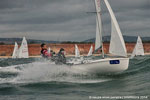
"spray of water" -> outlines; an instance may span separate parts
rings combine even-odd
[[[7,72],[13,72],[17,73],[17,76],[13,77],[10,78],[10,77],[4,79],[0,79],[1,81],[1,83],[7,82],[10,83],[29,83],[46,82],[56,81],[59,82],[65,82],[82,83],[95,83],[107,81],[106,79],[95,79],[93,76],[87,75],[87,73],[80,72],[71,68],[71,66],[63,65],[57,65],[52,62],[46,61],[42,62],[35,62],[27,64],[23,64],[15,66],[11,66],[3,68],[0,68],[4,71]]]

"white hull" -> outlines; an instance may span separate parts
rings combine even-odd
[[[104,58],[106,59],[102,59],[88,62],[83,64],[74,65],[70,68],[72,68],[78,71],[93,74],[109,73],[115,73],[124,71],[128,69],[129,62],[129,58]],[[116,60],[117,62],[117,63],[115,62]]]

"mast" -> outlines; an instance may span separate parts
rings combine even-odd
[[[104,50],[103,46],[102,33],[102,28],[101,17],[100,13],[101,15],[100,11],[101,12],[100,4],[100,0],[95,0],[95,4],[94,2],[95,6],[96,12],[96,20],[97,18],[96,23],[98,24],[95,24],[99,26],[95,26],[99,29],[98,30],[100,38],[100,42],[102,47],[102,56],[104,59]],[[99,46],[99,48],[100,48],[100,47]]]

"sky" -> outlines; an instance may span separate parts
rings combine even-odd
[[[24,36],[29,39],[51,40],[58,41],[83,41],[87,39],[93,38],[95,37],[96,25],[96,15],[93,13],[86,13],[89,12],[93,12],[95,11],[94,0],[0,0],[0,38],[20,38]],[[150,0],[108,0],[114,12],[120,27],[123,35],[134,36],[150,37]],[[103,32],[103,36],[105,36],[110,35],[111,29],[110,16],[106,7],[103,0],[101,0],[102,14]]]

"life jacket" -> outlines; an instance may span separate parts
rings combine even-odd
[[[46,52],[47,54],[47,49],[42,49],[41,52],[42,57],[47,57]]]

